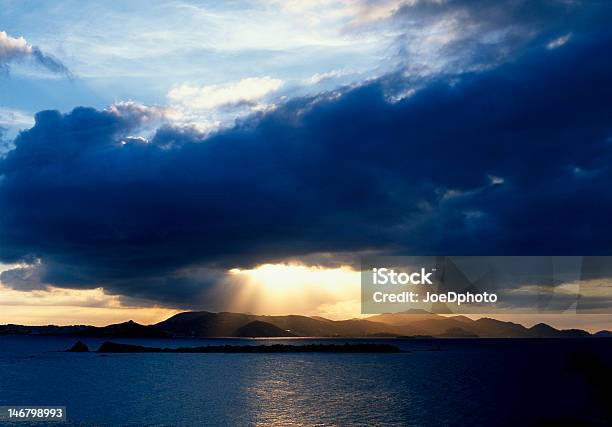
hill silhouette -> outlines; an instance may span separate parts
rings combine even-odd
[[[272,324],[256,320],[238,328],[234,334],[238,337],[295,337],[295,335],[288,331],[282,329]]]
[[[440,337],[543,338],[555,338],[606,337],[611,334],[606,330],[593,335],[580,329],[559,330],[543,323],[528,328],[520,324],[488,318],[474,320],[464,316],[445,316],[419,311],[410,311],[402,313],[377,315],[362,319],[335,320],[297,315],[275,316],[225,312],[216,313],[200,311],[179,313],[161,322],[151,325],[142,325],[132,321],[100,327],[83,325],[67,326],[48,325],[44,326],[0,325],[0,335],[53,335],[107,337],[147,337],[151,338],[190,337],[204,338],[211,337],[393,337],[427,336]]]

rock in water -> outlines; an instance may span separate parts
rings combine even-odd
[[[78,341],[73,345],[69,351],[72,352],[88,352],[89,350],[87,345],[81,341]]]

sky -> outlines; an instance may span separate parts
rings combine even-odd
[[[186,309],[227,310],[271,314],[297,313],[338,318],[359,316],[359,258],[364,255],[610,255],[612,108],[611,5],[608,1],[540,0],[463,1],[459,0],[273,0],[213,2],[158,1],[102,2],[0,0],[0,323],[104,323],[133,319],[147,324]],[[594,329],[612,324],[611,316],[586,319],[557,318],[551,321]]]

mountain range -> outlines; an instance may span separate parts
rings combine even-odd
[[[474,320],[464,316],[442,316],[421,311],[412,311],[400,313],[375,315],[364,319],[332,320],[321,317],[311,317],[299,315],[270,316],[225,312],[216,313],[199,311],[179,313],[161,322],[150,325],[142,325],[132,321],[100,327],[83,325],[65,326],[48,325],[44,326],[0,325],[0,335],[58,335],[69,336],[175,338],[196,337],[200,338],[215,337],[444,337],[543,338],[612,337],[612,331],[601,331],[594,334],[578,329],[559,330],[541,322],[529,328],[520,324],[488,318]]]

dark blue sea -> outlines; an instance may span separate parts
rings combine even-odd
[[[108,354],[60,352],[74,345],[76,338],[24,337],[0,337],[0,405],[66,405],[69,425],[237,426],[366,425],[428,426],[433,425],[611,425],[612,404],[608,394],[612,378],[612,339],[507,340],[461,339],[406,339],[336,340],[340,342],[355,341],[389,342],[411,352],[397,354]],[[296,344],[334,340],[259,340],[237,339],[183,340],[113,339],[118,342],[164,347],[234,344],[261,344],[285,342]],[[95,350],[104,340],[84,338],[84,343]]]

